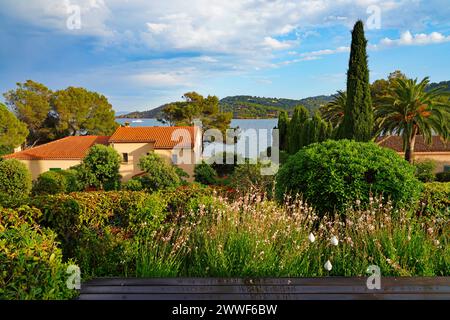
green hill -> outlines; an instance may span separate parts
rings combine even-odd
[[[272,118],[277,117],[279,112],[284,110],[291,114],[295,106],[303,105],[312,112],[318,109],[320,105],[325,104],[331,100],[332,96],[323,96],[311,97],[299,100],[278,98],[271,98],[248,96],[232,96],[226,97],[220,100],[219,105],[223,112],[233,112],[233,118],[238,118],[242,119],[249,118]],[[118,116],[118,118],[160,118],[162,114],[162,110],[167,104],[147,111],[137,111]]]
[[[317,110],[320,106],[330,102],[333,96],[321,95],[297,100],[293,99],[275,98],[259,97],[253,96],[240,95],[236,96],[231,96],[221,99],[219,103],[222,112],[233,112],[233,118],[238,119],[265,118],[275,118],[282,109],[288,112],[291,117],[294,106],[303,105],[312,113]],[[162,118],[162,110],[167,104],[163,105],[148,111],[137,111],[121,115],[116,118]],[[437,83],[430,83],[428,90],[439,86],[445,86],[450,93],[450,81],[444,81]]]

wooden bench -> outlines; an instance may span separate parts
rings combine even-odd
[[[322,277],[320,278],[99,278],[82,283],[79,300],[318,300],[370,300],[374,299],[385,300],[420,300],[425,299],[450,300],[450,277],[381,277],[381,289],[368,289],[366,283],[367,277]]]

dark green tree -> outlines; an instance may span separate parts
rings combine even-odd
[[[24,83],[17,83],[17,89],[8,91],[4,95],[6,103],[11,110],[16,114],[17,118],[26,124],[29,131],[27,142],[28,145],[32,145],[45,143],[54,139],[54,132],[53,125],[55,118],[51,112],[51,106],[50,102],[52,93],[45,85],[29,80],[28,80]]]
[[[32,179],[31,174],[26,166],[21,162],[15,159],[0,160],[0,207],[13,207],[21,205],[25,203],[30,193],[32,186]]]
[[[340,138],[353,139],[357,141],[368,141],[372,139],[374,121],[370,88],[369,77],[368,60],[366,51],[367,41],[364,34],[364,27],[362,21],[358,21],[355,25],[352,34],[351,53],[350,51],[349,68],[347,74],[347,101],[343,121],[343,127],[340,133]]]
[[[189,126],[192,125],[195,119],[200,119],[202,122],[204,130],[215,128],[220,130],[224,134],[229,127],[233,113],[220,112],[219,107],[219,99],[215,96],[207,96],[206,98],[195,92],[188,92],[183,95],[184,102],[182,101],[171,103],[165,106],[162,111],[163,115],[159,121],[172,125],[185,125]]]
[[[93,146],[89,149],[88,153],[78,168],[80,179],[84,185],[97,188],[101,190],[114,190],[119,188],[120,182],[119,167],[120,169],[121,158],[117,151],[112,147],[99,144]]]
[[[3,154],[12,152],[14,148],[19,146],[24,143],[29,132],[27,128],[26,124],[17,119],[15,115],[8,110],[4,104],[0,103],[0,150],[4,150]]]
[[[69,87],[65,89],[55,92],[52,98],[52,105],[54,110],[58,115],[58,119],[56,127],[59,136],[76,135],[111,135],[119,125],[115,121],[115,113],[106,97],[98,93],[89,91],[83,88]]]
[[[139,165],[140,169],[146,173],[139,177],[143,188],[147,190],[152,192],[171,187],[178,187],[181,183],[181,179],[177,172],[176,167],[173,165],[168,163],[158,155],[152,152],[147,155],[147,156],[140,158]]]
[[[284,151],[287,150],[288,142],[288,137],[287,133],[288,130],[289,120],[287,112],[283,111],[279,113],[278,119],[278,123],[277,127],[279,131],[279,149]]]
[[[294,110],[293,117],[289,123],[288,130],[288,150],[290,154],[294,154],[302,147],[303,143],[303,134],[302,129],[305,122],[309,117],[309,111],[303,106],[297,106]]]

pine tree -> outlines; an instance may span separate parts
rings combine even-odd
[[[357,141],[368,141],[372,138],[373,124],[373,113],[370,89],[368,62],[366,50],[367,42],[364,33],[363,21],[358,21],[355,25],[352,34],[351,53],[350,51],[349,68],[347,74],[347,100],[342,127],[339,133],[339,138],[353,139]]]
[[[288,130],[289,120],[287,112],[283,111],[279,113],[278,119],[278,123],[277,127],[279,131],[279,149],[282,150],[286,151],[288,146],[288,137],[287,133]]]

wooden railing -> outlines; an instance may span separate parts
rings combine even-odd
[[[381,277],[381,289],[369,289],[366,284],[367,278],[349,277],[323,277],[319,278],[181,278],[100,278],[82,283],[79,300],[202,300],[314,300],[318,299],[323,300],[383,299],[408,300],[429,299],[450,300],[450,277]]]

